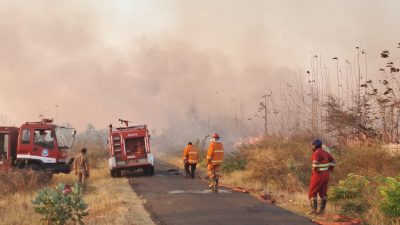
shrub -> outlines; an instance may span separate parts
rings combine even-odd
[[[337,185],[331,188],[329,196],[330,196],[330,200],[340,207],[340,211],[343,215],[354,216],[360,216],[366,212],[371,207],[369,201],[369,197],[372,193],[369,179],[366,177],[351,173],[343,180],[340,180]]]
[[[63,225],[71,221],[75,223],[84,224],[82,220],[88,214],[86,210],[88,207],[84,202],[82,198],[81,190],[78,184],[75,184],[72,188],[60,183],[53,189],[45,188],[36,193],[36,197],[33,201],[34,208],[35,212],[41,215],[41,221],[48,225],[58,224],[59,225]]]
[[[232,172],[236,170],[244,170],[246,166],[247,162],[246,161],[246,157],[239,151],[235,152],[234,152],[227,156],[224,160],[224,162],[222,166],[222,170],[225,172]]]
[[[378,188],[380,194],[382,198],[380,204],[380,209],[384,215],[390,218],[395,218],[400,217],[400,182],[394,178],[387,177],[384,181],[383,185]]]
[[[355,216],[361,215],[368,211],[370,207],[370,205],[368,201],[364,199],[358,198],[356,199],[350,199],[346,201],[343,202],[340,208],[340,212],[342,215]]]

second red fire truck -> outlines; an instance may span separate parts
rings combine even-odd
[[[150,135],[146,125],[130,126],[128,125],[129,121],[125,120],[119,119],[120,122],[125,124],[125,127],[113,128],[111,123],[109,127],[109,134],[108,143],[110,156],[109,161],[110,175],[113,177],[121,176],[122,171],[127,171],[142,170],[147,175],[154,175],[154,157],[150,150]]]

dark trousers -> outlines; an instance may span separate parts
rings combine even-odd
[[[194,178],[196,167],[197,164],[193,164],[185,163],[184,168],[185,166],[186,177],[189,177],[190,176],[193,180]],[[189,172],[189,168],[190,166],[190,170]]]

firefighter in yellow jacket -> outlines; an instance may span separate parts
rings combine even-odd
[[[75,173],[78,177],[78,184],[84,184],[86,180],[90,175],[89,168],[89,161],[86,155],[87,149],[82,147],[81,152],[75,159],[74,164],[75,169]]]
[[[224,154],[224,150],[223,145],[218,134],[214,133],[212,136],[208,150],[207,156],[207,160],[208,168],[207,166],[208,171],[208,175],[211,181],[209,187],[213,189],[216,189],[218,185],[218,176],[219,168],[223,161]]]
[[[199,156],[198,154],[198,150],[193,146],[191,142],[190,141],[186,147],[185,147],[183,156],[184,166],[186,174],[186,178],[192,177],[190,178],[194,179],[195,177],[195,172],[198,161]],[[189,169],[190,166],[190,171]]]

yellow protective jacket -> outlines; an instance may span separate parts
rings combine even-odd
[[[207,160],[208,164],[215,165],[221,165],[223,161],[224,155],[224,150],[223,145],[221,142],[217,141],[211,141],[210,145],[209,146],[207,156]]]
[[[86,155],[85,155],[81,153],[75,159],[74,163],[75,171],[78,172],[89,172],[89,161]]]
[[[188,162],[186,163],[193,164],[197,164],[198,162],[199,156],[198,151],[195,147],[191,145],[187,145],[184,150],[183,159]]]

